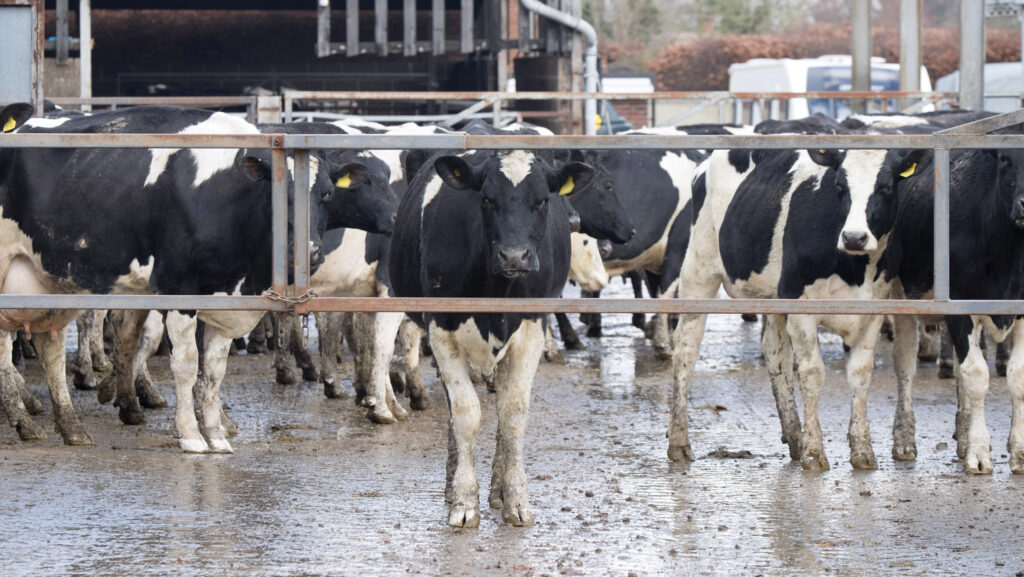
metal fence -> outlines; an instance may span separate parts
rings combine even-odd
[[[43,148],[268,148],[272,150],[273,287],[263,296],[135,295],[0,295],[0,308],[133,309],[199,309],[291,311],[298,313],[317,311],[475,312],[725,313],[892,314],[1024,314],[1024,301],[951,301],[949,295],[949,150],[1024,148],[1024,135],[990,135],[992,131],[1024,122],[1024,109],[931,134],[921,135],[707,135],[527,136],[448,134],[438,135],[300,135],[280,134],[238,135],[94,134],[0,134],[0,148],[38,147]],[[447,149],[452,150],[577,149],[934,149],[935,198],[934,229],[935,296],[934,300],[628,299],[485,299],[318,297],[309,292],[310,276],[308,187],[310,150],[335,149]],[[286,156],[290,150],[294,155],[294,285],[287,285],[288,207]]]

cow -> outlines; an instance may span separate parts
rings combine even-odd
[[[838,150],[716,151],[699,168],[693,185],[694,224],[680,272],[680,296],[686,298],[713,298],[722,286],[731,297],[762,298],[885,298],[888,285],[876,276],[897,214],[898,190],[911,175],[924,171],[931,158],[930,151]],[[816,336],[819,324],[840,335],[851,348],[846,375],[854,394],[849,435],[851,462],[855,468],[875,468],[865,405],[882,316],[832,315],[767,315],[761,340],[782,425],[782,440],[805,469],[828,470],[817,414],[817,401],[824,383],[824,368]],[[703,334],[705,315],[683,314],[674,333],[673,396],[669,429],[669,459],[692,460],[686,411],[689,382]],[[794,355],[804,404],[804,421],[802,433],[789,379]],[[894,447],[894,456],[904,449]]]
[[[397,297],[559,297],[567,278],[570,258],[570,226],[565,205],[557,197],[586,189],[594,171],[584,163],[570,162],[554,167],[531,152],[515,151],[472,151],[459,155],[441,154],[427,161],[412,182],[399,208],[390,254],[389,274]],[[495,371],[498,423],[489,505],[502,509],[502,520],[515,526],[532,524],[522,452],[532,382],[544,344],[543,315],[490,313],[468,314],[431,313],[410,315],[426,331],[445,386],[450,416],[446,496],[450,506],[448,524],[473,528],[479,525],[479,489],[475,470],[474,439],[480,420],[480,404],[469,375],[471,363],[487,374]]]
[[[271,286],[271,193],[269,149],[0,149],[0,290],[6,294],[260,294]],[[263,313],[230,311],[168,311],[166,321],[173,348],[171,359],[177,394],[175,425],[181,448],[187,452],[232,452],[221,427],[219,392],[231,339],[248,332]],[[32,119],[31,104],[12,104],[0,111],[0,124],[7,133],[61,133],[259,134],[257,128],[244,121],[223,113],[170,107],[144,106],[74,118]],[[81,313],[71,310],[7,310],[0,312],[0,330],[24,329],[34,335],[49,387],[57,430],[69,446],[93,443],[74,411],[65,380],[64,336],[67,323]],[[144,421],[131,379],[133,358],[146,311],[123,311],[111,318],[117,329],[115,364],[119,418],[128,425]],[[31,422],[11,393],[10,334],[5,332],[0,337],[0,387],[10,420],[23,438],[39,438],[45,433]],[[323,205],[333,193],[333,186],[316,188],[320,178],[310,178],[310,250],[316,252],[327,219]],[[197,382],[199,359],[197,332],[203,343],[205,376]],[[312,175],[325,170],[312,161]],[[328,184],[342,174],[330,174]]]
[[[1000,150],[953,150],[950,155],[950,298],[955,299],[1001,300],[1024,299],[1024,150],[1008,149]],[[981,349],[982,328],[999,342],[1012,335],[1013,347],[1007,367],[1007,382],[1013,406],[1010,436],[1007,445],[1011,472],[1024,473],[1024,387],[1024,345],[1024,324],[1010,316],[946,316],[945,321],[953,344],[958,380],[958,404],[955,434],[958,454],[967,473],[992,474],[991,440],[984,414],[984,399],[989,385],[989,370]],[[907,298],[928,298],[933,294],[932,223],[934,178],[924,174],[912,179],[909,186],[900,189],[900,210],[887,255],[886,277],[893,279],[895,295]],[[916,369],[917,333],[913,317],[906,316],[897,318],[894,359],[899,389],[895,436],[905,438],[908,445],[914,442],[914,419],[911,404],[911,388]]]

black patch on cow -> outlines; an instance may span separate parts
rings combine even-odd
[[[751,150],[731,149],[728,153],[728,161],[735,169],[740,174],[747,172],[749,169],[751,161]]]

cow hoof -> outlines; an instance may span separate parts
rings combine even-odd
[[[662,361],[667,361],[672,359],[673,354],[671,348],[664,345],[656,345],[654,348],[655,352],[655,356],[657,360]]]
[[[754,323],[758,321],[758,315],[753,313],[742,313],[741,316],[742,321],[749,323]]]
[[[190,439],[180,438],[178,442],[181,449],[186,453],[200,454],[209,452],[209,447],[205,439]]]
[[[514,506],[504,507],[502,515],[504,523],[519,527],[532,525],[534,521],[530,508],[524,504],[519,506]]]
[[[311,366],[309,367],[302,367],[302,377],[304,381],[316,383],[315,382],[319,381],[319,373],[315,366]]]
[[[152,383],[140,374],[135,383],[136,393],[141,406],[148,409],[155,409],[167,407],[167,401],[159,392]]]
[[[297,381],[294,371],[289,368],[287,369],[276,369],[276,383],[283,385],[291,385],[296,383]]]
[[[931,363],[937,361],[938,357],[938,354],[927,353],[925,354],[919,354],[917,358],[922,362]]]
[[[1009,464],[1012,474],[1024,474],[1024,450],[1019,449],[1015,451],[1011,451],[1011,455],[1009,460]]]
[[[967,474],[982,475],[988,475],[993,473],[993,466],[990,452],[986,450],[980,450],[968,449],[966,458],[964,460],[964,469]]]
[[[233,453],[233,449],[230,444],[226,439],[213,439],[209,441],[209,452],[224,454],[229,454]]]
[[[912,442],[908,443],[898,443],[893,445],[892,452],[892,456],[895,461],[911,461],[916,460],[917,455],[916,444],[917,443]]]
[[[379,406],[372,407],[368,414],[370,421],[376,424],[384,424],[389,425],[395,423],[395,418],[391,411],[384,406],[378,405]]]
[[[145,415],[137,402],[135,403],[121,403],[119,410],[119,417],[122,423],[126,425],[140,425],[145,423]]]
[[[453,506],[450,511],[448,523],[452,527],[474,528],[479,527],[480,517],[478,507],[458,506]]]
[[[577,338],[563,339],[564,348],[567,350],[586,350],[586,346]]]
[[[247,354],[252,355],[259,355],[263,354],[267,352],[267,347],[265,342],[261,343],[254,340],[250,340],[246,347]]]
[[[327,398],[338,399],[342,399],[347,398],[348,394],[345,388],[342,384],[332,380],[331,382],[324,382],[324,393]]]
[[[404,379],[400,372],[396,371],[389,371],[389,378],[393,391],[397,394],[404,394],[406,390],[406,384]]]
[[[33,416],[42,414],[44,410],[44,405],[33,394],[29,393],[29,394],[22,396],[22,401],[29,415],[33,415]]]
[[[850,462],[854,469],[861,470],[873,470],[877,468],[877,464],[873,452],[860,452],[851,454]]]
[[[689,462],[693,461],[693,456],[690,444],[676,446],[674,445],[670,445],[667,453],[670,460],[677,462]]]
[[[223,434],[227,437],[233,437],[237,435],[238,431],[238,426],[222,409],[221,414],[221,427]]]
[[[100,404],[106,404],[111,402],[115,395],[116,388],[113,373],[102,380],[99,385],[97,391],[97,399]]]
[[[818,447],[810,448],[806,450],[801,458],[801,465],[804,470],[815,471],[826,471],[830,469],[829,463],[822,447],[819,445]]]
[[[950,364],[940,363],[938,374],[938,379],[951,379],[955,378],[954,367]]]
[[[76,370],[73,374],[72,382],[75,389],[85,391],[94,390],[98,387],[98,382],[95,377],[95,376],[86,372],[80,372]]]
[[[1000,377],[1006,377],[1007,373],[1007,367],[1006,362],[997,361],[995,366],[997,375]]]
[[[600,338],[602,335],[602,331],[601,327],[596,327],[592,326],[587,328],[586,336],[590,338]]]
[[[405,421],[409,420],[410,416],[408,412],[401,405],[396,402],[390,407],[393,415],[396,420],[401,421]]]
[[[111,362],[104,356],[100,357],[95,357],[92,359],[93,369],[94,372],[102,373],[106,373],[112,370],[113,366]]]
[[[95,444],[80,422],[75,421],[63,426],[57,425],[57,430],[61,435],[65,445],[74,446],[91,446]]]
[[[23,419],[16,424],[16,429],[20,439],[23,441],[44,440],[49,437],[43,428],[30,419]]]
[[[414,397],[410,398],[410,407],[414,410],[418,411],[422,411],[426,410],[430,408],[430,404],[425,396],[423,397]]]
[[[552,351],[545,351],[544,356],[546,361],[552,364],[565,365],[566,361],[563,355],[557,350]]]

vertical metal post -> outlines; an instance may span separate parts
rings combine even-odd
[[[310,180],[309,167],[309,150],[294,150],[294,157],[294,236],[294,296],[300,296],[306,292],[309,286],[310,268],[310,197],[309,184]]]
[[[867,91],[871,89],[871,66],[872,44],[871,19],[871,0],[853,0],[851,10],[852,27],[851,40],[852,69],[851,74],[853,91]],[[865,113],[867,109],[867,99],[851,99],[850,108],[853,113]]]
[[[272,289],[279,294],[284,295],[288,284],[287,266],[288,238],[288,205],[286,151],[280,148],[274,148],[272,152]]]
[[[907,92],[917,92],[921,90],[920,74],[921,62],[921,32],[922,28],[921,19],[921,0],[900,0],[899,26],[901,31],[899,36],[900,46],[900,77],[899,90]],[[911,99],[903,98],[900,103],[900,108],[906,108],[912,104]]]
[[[359,4],[358,0],[346,0],[346,56],[351,57],[358,56],[360,52],[359,45]]]
[[[519,3],[519,10],[518,33],[518,50],[522,53],[527,53],[530,49],[530,41],[533,35],[533,13],[529,11]]]
[[[69,52],[68,0],[56,0],[56,64],[59,66],[67,66],[68,62]]]
[[[375,0],[375,42],[377,49],[378,55],[383,57],[388,55],[388,36],[387,32],[388,12],[387,0]]]
[[[1021,52],[1022,56],[1021,69],[1021,78],[1022,84],[1021,89],[1021,93],[1018,106],[1024,107],[1024,7],[1020,7],[1017,16],[1020,24],[1021,32]]]
[[[445,30],[445,0],[433,0],[432,7],[432,51],[434,55],[442,55],[446,53]]]
[[[941,301],[950,299],[949,278],[950,280],[949,258],[949,149],[935,149],[933,160],[935,173],[933,226],[934,258],[934,282],[933,286],[934,298]]]
[[[462,53],[470,53],[474,51],[474,0],[461,0],[461,40],[460,49]]]
[[[92,98],[92,63],[91,10],[91,0],[79,0],[79,15],[80,63],[80,98]],[[90,111],[92,106],[82,105],[81,110]]]
[[[960,105],[961,109],[982,110],[984,105],[984,67],[986,51],[985,46],[985,0],[962,0],[961,4],[960,47]]]
[[[317,56],[322,58],[330,55],[330,47],[331,15],[330,0],[318,0],[317,13]]]
[[[293,122],[293,100],[290,93],[288,91],[284,91],[283,96],[284,105],[283,122]]]
[[[416,0],[404,0],[403,9],[403,52],[404,56],[415,56],[417,52],[416,44],[417,40],[416,19]]]

